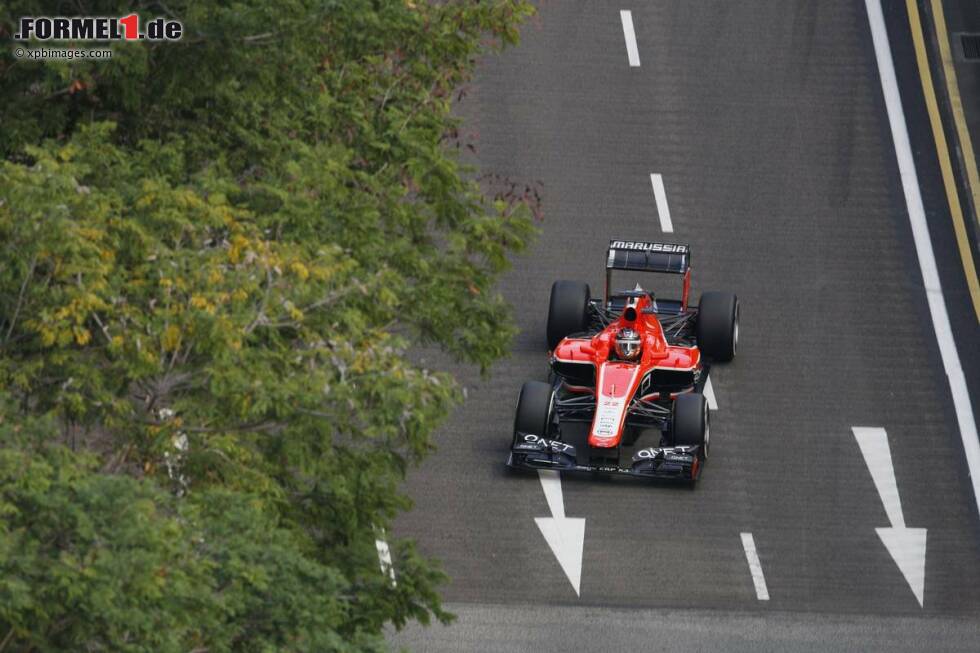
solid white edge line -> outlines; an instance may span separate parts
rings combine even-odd
[[[663,181],[661,173],[651,173],[650,177],[654,193],[659,219],[663,233],[672,233],[673,229]]]
[[[389,545],[383,537],[383,531],[381,537],[377,538],[375,542],[382,574],[387,574],[393,585],[397,584],[395,577],[395,572],[391,557]]]
[[[752,533],[742,532],[741,538],[758,600],[765,601],[769,600],[769,595],[760,561]]]
[[[629,63],[631,67],[640,67],[640,62],[635,33],[632,18],[631,10],[621,10],[620,13],[628,55]]]
[[[929,233],[908,134],[880,0],[865,0],[888,117],[892,133],[915,246],[923,279],[927,300],[943,363],[950,387],[960,433],[969,470],[978,512],[980,515],[980,442],[967,386],[949,320]]]

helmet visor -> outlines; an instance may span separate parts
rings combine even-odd
[[[617,354],[622,358],[626,360],[632,360],[638,357],[640,353],[641,347],[640,339],[636,336],[629,336],[625,337],[617,338],[616,345]]]

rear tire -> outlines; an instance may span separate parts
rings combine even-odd
[[[547,327],[547,341],[549,350],[553,350],[562,339],[571,334],[587,331],[589,325],[588,312],[588,306],[591,299],[589,285],[583,282],[561,280],[554,282],[551,291]]]
[[[739,331],[739,303],[735,294],[724,292],[704,292],[700,300],[697,321],[697,339],[699,350],[717,361],[731,361],[736,353]]]
[[[673,403],[671,433],[674,446],[701,446],[701,457],[706,460],[710,443],[709,420],[708,406],[704,396],[700,394],[691,393],[678,396]]]
[[[552,387],[548,384],[537,381],[527,381],[522,387],[518,401],[514,424],[515,439],[518,432],[534,434],[542,438],[548,438],[552,403]]]

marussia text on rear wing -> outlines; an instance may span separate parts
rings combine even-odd
[[[691,262],[690,247],[685,244],[681,244],[623,240],[611,240],[609,246],[606,269],[684,274],[690,268]]]

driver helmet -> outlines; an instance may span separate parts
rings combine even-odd
[[[642,347],[640,336],[638,332],[631,328],[624,328],[617,333],[615,339],[615,352],[620,359],[630,361],[639,359]]]

